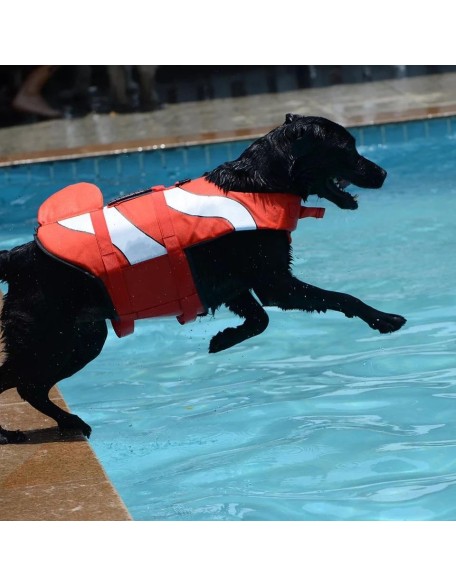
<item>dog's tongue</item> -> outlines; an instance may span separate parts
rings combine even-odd
[[[339,179],[338,183],[340,188],[344,189],[350,185],[351,184],[350,181],[342,179]]]

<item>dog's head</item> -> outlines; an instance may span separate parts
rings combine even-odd
[[[351,184],[364,188],[381,188],[386,176],[386,171],[358,153],[353,136],[342,126],[324,118],[287,114],[284,124],[270,132],[250,145],[237,160],[220,166],[208,175],[209,179],[225,190],[270,192],[282,192],[296,194],[306,200],[309,195],[314,194],[327,199],[343,209],[356,209],[358,205],[356,199],[345,189]]]

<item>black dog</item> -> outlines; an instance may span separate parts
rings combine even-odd
[[[38,410],[55,420],[61,430],[76,430],[89,437],[91,428],[77,416],[66,412],[49,400],[48,392],[55,383],[76,373],[100,353],[107,335],[106,319],[112,319],[112,307],[92,277],[47,255],[34,241],[0,253],[0,279],[9,283],[0,320],[0,392],[16,386],[20,396]],[[323,290],[300,281],[290,273],[291,251],[289,233],[284,230],[265,229],[237,231],[185,251],[197,289],[207,311],[213,311],[223,304],[245,320],[240,326],[219,332],[210,342],[209,352],[218,352],[263,332],[268,324],[268,317],[262,306],[276,306],[285,310],[297,309],[310,312],[340,311],[348,317],[358,317],[380,333],[389,333],[400,329],[406,321],[403,317],[379,311],[348,294]],[[204,177],[224,191],[291,194],[304,202],[311,193],[325,198],[343,209],[356,210],[357,200],[344,189],[351,183],[363,188],[381,188],[386,176],[385,170],[358,154],[353,136],[343,127],[326,119],[288,114],[284,124],[257,140],[234,161],[223,163]],[[0,442],[18,442],[26,439],[23,433],[0,429]],[[252,295],[253,290],[261,303]]]

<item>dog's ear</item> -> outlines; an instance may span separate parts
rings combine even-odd
[[[315,141],[313,137],[307,134],[300,138],[295,140],[291,148],[292,155],[296,157],[306,156],[315,146]]]
[[[285,123],[283,124],[289,124],[297,120],[300,116],[296,114],[291,113],[287,113],[285,119]]]

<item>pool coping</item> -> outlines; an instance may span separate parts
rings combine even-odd
[[[76,435],[61,436],[53,420],[44,416],[22,400],[14,388],[3,393],[0,398],[2,424],[8,429],[20,429],[26,433],[28,441],[24,443],[0,445],[0,521],[84,521],[88,520],[105,521],[116,521],[133,520],[89,443],[84,437]],[[54,387],[49,395],[58,406],[69,410],[58,388]]]
[[[0,157],[0,168],[12,166],[91,157],[124,154],[145,151],[213,144],[243,140],[255,139],[270,131],[273,126],[265,126],[261,127],[249,127],[223,131],[209,131],[180,136],[166,136],[155,139],[146,139],[112,142],[108,144],[93,144],[65,149],[50,149],[25,153],[14,153]],[[381,112],[374,114],[367,120],[361,116],[353,116],[345,117],[343,124],[348,128],[360,128],[388,124],[394,124],[448,117],[456,115],[456,105],[451,104],[444,106],[430,106],[414,108],[399,112]]]

